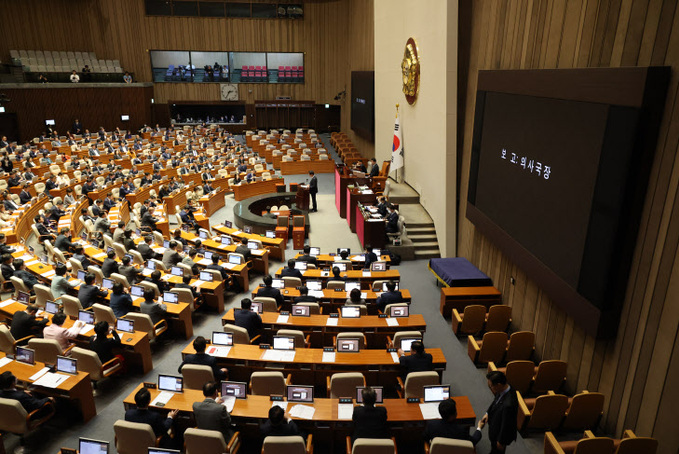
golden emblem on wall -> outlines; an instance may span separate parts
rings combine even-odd
[[[414,104],[417,98],[419,86],[420,72],[420,62],[417,45],[414,39],[412,37],[407,40],[405,48],[404,55],[401,65],[403,85],[403,89],[402,89],[407,101],[410,105]]]

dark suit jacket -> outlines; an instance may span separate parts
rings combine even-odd
[[[371,265],[373,262],[377,262],[379,260],[376,254],[372,252],[370,253],[366,253],[365,256],[364,268],[369,269]]]
[[[199,429],[220,431],[224,435],[224,440],[228,443],[232,435],[231,423],[231,419],[226,407],[207,397],[204,401],[193,403],[193,411],[197,426]]]
[[[243,255],[246,261],[249,261],[251,258],[251,254],[250,249],[246,246],[242,244],[241,244],[236,247],[236,248],[235,252]]]
[[[140,243],[137,247],[138,252],[142,255],[143,260],[148,260],[154,258],[155,254],[155,253],[148,244],[144,243]]]
[[[235,325],[246,329],[251,339],[258,334],[262,327],[262,321],[260,315],[255,312],[248,310],[239,309],[235,311],[234,320]]]
[[[26,191],[22,191],[19,195],[20,201],[22,204],[28,203],[32,198],[31,194],[30,193]]]
[[[434,438],[439,437],[454,439],[471,441],[475,445],[480,441],[482,434],[479,430],[475,429],[472,435],[469,434],[469,429],[454,422],[448,422],[439,419],[428,421],[424,434],[425,441],[430,441]]]
[[[42,334],[42,330],[48,322],[46,318],[41,321],[37,321],[34,315],[28,315],[25,311],[15,312],[11,322],[10,331],[15,340],[18,339],[37,334]]]
[[[190,354],[186,355],[183,361],[178,368],[178,372],[181,373],[182,368],[185,364],[198,365],[203,365],[211,367],[213,371],[214,377],[217,381],[225,378],[225,374],[221,370],[217,363],[217,358],[204,353],[197,353],[195,354]]]
[[[103,339],[99,339],[97,335],[90,338],[90,346],[91,350],[95,351],[103,364],[114,358],[113,350],[121,347],[121,340],[116,330],[112,330],[112,338],[107,337]]]
[[[303,255],[298,258],[295,260],[315,264],[317,263],[317,260],[315,256],[309,255]]]
[[[130,265],[126,266],[123,265],[118,267],[118,273],[126,277],[130,285],[134,285],[137,281],[139,275],[139,271],[134,267]]]
[[[352,442],[359,438],[390,438],[391,434],[387,422],[387,412],[386,408],[381,406],[371,407],[358,406],[354,408],[352,419],[354,423],[354,431],[352,437]]]
[[[275,299],[278,306],[282,305],[284,301],[282,296],[279,290],[272,287],[260,287],[257,292],[257,296],[266,297],[270,297]]]
[[[317,303],[318,301],[316,297],[308,295],[303,295],[305,296],[301,296],[294,298],[294,303]]]
[[[153,410],[133,408],[126,411],[125,416],[125,420],[131,422],[142,423],[149,424],[152,428],[156,437],[159,437],[168,431],[172,425],[172,419],[164,417],[162,414]]]
[[[54,245],[54,247],[61,250],[61,251],[68,252],[71,250],[72,244],[70,240],[67,236],[61,234],[56,237],[56,239]]]
[[[48,398],[39,399],[31,395],[26,392],[18,390],[2,390],[0,393],[0,397],[8,399],[18,400],[27,412],[29,413],[39,408],[45,404],[48,400]]]
[[[273,425],[268,419],[264,424],[260,425],[260,431],[263,438],[270,436],[302,436],[306,441],[306,436],[297,426],[294,421],[285,421],[278,425]]]
[[[35,284],[39,282],[33,274],[26,270],[16,270],[13,275],[16,277],[20,278],[29,289],[32,289]]]
[[[400,303],[404,300],[400,291],[395,291],[393,292],[385,292],[380,295],[376,302],[379,310],[384,311],[386,305]]]
[[[104,277],[110,277],[111,273],[118,273],[119,269],[119,266],[117,262],[113,259],[111,259],[107,257],[104,261],[101,268]]]
[[[228,273],[225,268],[220,265],[214,264],[214,263],[204,267],[207,269],[219,271],[221,275],[223,280],[228,281],[229,276]]]
[[[5,280],[9,281],[10,277],[12,277],[14,273],[14,269],[11,265],[3,264],[0,267],[4,280]]]
[[[285,267],[281,272],[281,277],[296,277],[300,279],[303,279],[303,275],[300,270],[296,269],[292,269]]]
[[[387,233],[394,233],[398,232],[398,215],[395,210],[387,216],[387,222],[386,227],[385,229]]]
[[[487,410],[488,416],[488,436],[491,443],[498,442],[506,446],[517,439],[517,423],[518,401],[515,390],[510,387],[508,391],[500,398],[498,402],[493,402]]]
[[[111,294],[110,301],[110,306],[113,311],[115,316],[119,318],[125,315],[129,312],[133,310],[133,304],[132,299],[130,295],[126,293],[123,293],[119,295]]]
[[[78,294],[78,298],[82,304],[83,308],[87,308],[91,306],[97,302],[97,297],[103,298],[107,295],[107,291],[100,290],[96,287],[92,285],[84,285],[84,284],[80,286]]]
[[[309,185],[309,190],[310,194],[314,194],[318,193],[318,184],[316,176],[314,175],[311,179]]]
[[[421,355],[413,354],[407,354],[399,358],[399,362],[404,369],[402,376],[404,378],[411,372],[433,371],[433,358],[431,354],[425,352],[425,353]]]
[[[376,164],[372,166],[369,176],[371,177],[375,177],[379,175],[380,169],[378,164],[376,162]]]

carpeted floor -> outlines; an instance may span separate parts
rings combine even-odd
[[[156,381],[158,373],[176,374],[181,358],[180,352],[189,341],[182,339],[171,339],[152,345],[154,370],[146,375],[131,373],[124,377],[107,380],[102,383],[96,397],[97,415],[89,424],[77,423],[66,407],[60,410],[61,417],[53,419],[46,427],[38,430],[26,438],[26,452],[54,454],[62,447],[77,448],[77,439],[82,436],[111,442],[111,453],[115,452],[113,425],[116,420],[122,418],[124,413],[122,401],[140,381]],[[485,369],[477,369],[468,358],[466,351],[466,340],[460,341],[452,333],[449,321],[444,320],[438,311],[440,291],[433,276],[427,269],[427,261],[403,262],[398,268],[401,274],[402,287],[409,289],[413,297],[412,312],[423,314],[427,323],[427,331],[424,338],[426,347],[439,347],[443,349],[448,365],[443,382],[451,384],[454,395],[468,395],[479,419],[493,398],[486,385]],[[319,212],[310,214],[310,245],[321,247],[322,251],[333,251],[338,247],[349,247],[353,250],[361,250],[356,235],[351,233],[345,220],[340,218],[334,204],[334,174],[319,174]],[[214,330],[221,330],[221,314],[198,311],[193,317],[194,334],[208,336]],[[508,453],[542,453],[542,434],[526,440],[520,439],[508,449]],[[226,200],[226,206],[210,218],[212,226],[227,219],[233,220],[234,199],[231,195]],[[226,311],[237,304],[246,294],[232,295],[226,300]],[[18,443],[18,437],[10,435],[4,439],[9,453]],[[491,447],[485,437],[476,448],[478,453],[487,453]],[[306,181],[307,175],[285,176],[286,183]],[[251,282],[252,289],[261,282],[261,276],[256,276]],[[290,241],[286,253],[289,258],[295,254]],[[328,137],[324,135],[323,139],[331,153],[335,153],[327,143]],[[279,262],[272,262],[272,270],[279,266]],[[323,452],[322,447],[317,447],[316,452]]]

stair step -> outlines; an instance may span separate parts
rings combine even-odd
[[[432,223],[428,222],[417,222],[411,221],[410,223],[406,217],[405,219],[405,223],[408,230],[412,229],[429,228],[433,228]]]
[[[411,235],[408,231],[408,236],[411,241],[419,245],[423,243],[425,243],[438,244],[436,236],[429,235],[423,236],[415,236]]]
[[[438,251],[439,245],[437,241],[429,241],[427,242],[413,242],[413,245],[416,245],[418,250],[431,249],[437,249]],[[412,241],[412,238],[409,239]]]
[[[429,250],[417,250],[417,249],[414,251],[414,255],[416,259],[434,258],[438,258],[440,257],[440,253],[438,249],[434,250],[433,249]]]
[[[409,226],[406,222],[408,233],[409,235],[414,234],[423,235],[421,234],[436,235],[436,231],[434,227],[413,227]]]

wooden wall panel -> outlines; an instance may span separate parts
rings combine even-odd
[[[660,454],[676,454],[679,448],[679,435],[676,430],[676,410],[679,397],[674,382],[679,375],[679,307],[676,302],[679,283],[679,164],[675,153],[679,145],[679,33],[679,15],[676,1],[658,0],[518,0],[514,3],[495,0],[464,0],[465,6],[472,9],[471,21],[459,25],[471,28],[469,58],[464,64],[469,75],[460,87],[467,97],[458,105],[464,117],[458,250],[492,278],[503,294],[505,302],[513,307],[513,319],[517,329],[529,329],[536,332],[538,356],[543,359],[562,359],[568,361],[568,387],[571,392],[587,389],[603,392],[607,397],[603,425],[607,432],[620,436],[623,429],[634,429],[638,435],[657,437],[660,442]],[[586,335],[524,272],[511,262],[465,218],[467,189],[477,76],[479,69],[527,69],[645,65],[671,65],[673,72],[642,217],[629,222],[638,222],[640,227],[617,338],[608,340],[596,340]]]

